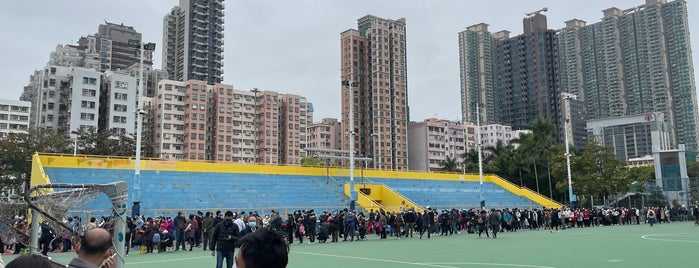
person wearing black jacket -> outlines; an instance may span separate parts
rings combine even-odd
[[[217,257],[217,261],[216,268],[222,268],[224,257],[226,260],[226,268],[232,268],[234,261],[234,253],[240,230],[239,230],[237,225],[233,223],[233,211],[226,211],[224,221],[215,226],[210,244],[211,255]]]
[[[293,244],[294,239],[294,235],[296,227],[296,222],[294,218],[293,214],[288,214],[288,218],[286,224],[287,239],[289,244]]]
[[[187,225],[187,221],[183,213],[178,211],[178,215],[173,220],[177,238],[176,241],[175,251],[178,251],[181,245],[182,250],[186,250],[185,241],[185,229]]]
[[[405,236],[406,237],[410,236],[411,238],[413,235],[413,231],[416,220],[416,215],[412,208],[405,213],[403,217],[407,225],[407,228]]]

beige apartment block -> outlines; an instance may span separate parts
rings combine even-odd
[[[467,136],[467,127],[460,122],[455,122],[442,119],[431,118],[420,122],[412,122],[408,128],[409,142],[410,170],[431,171],[437,170],[441,167],[441,163],[449,158],[454,159],[458,162],[463,162],[462,156],[467,152],[467,144],[466,140]]]
[[[323,118],[320,122],[311,124],[308,128],[308,133],[307,137],[308,141],[308,148],[314,148],[336,150],[342,150],[342,129],[341,124],[336,118]]]
[[[154,156],[161,158],[185,159],[185,115],[187,112],[187,104],[185,100],[187,97],[186,87],[184,82],[169,80],[161,80],[158,84],[157,93],[152,102],[155,111],[153,123],[155,124],[154,128]]]
[[[358,29],[350,29],[341,33],[341,80],[357,83],[350,90],[350,85],[342,85],[342,119],[343,133],[354,133],[354,146],[356,155],[375,158],[374,168],[394,170],[408,170],[408,137],[407,130],[409,121],[407,80],[406,23],[404,18],[394,20],[368,15],[358,19]],[[342,134],[343,150],[349,150],[349,134]],[[349,130],[350,100],[352,101],[353,121],[354,129]]]

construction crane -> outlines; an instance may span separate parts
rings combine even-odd
[[[547,7],[545,7],[541,9],[530,13],[526,13],[525,16],[529,17],[533,15],[537,15],[543,12],[544,12],[548,11]]]

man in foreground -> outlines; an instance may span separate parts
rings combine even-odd
[[[217,261],[216,268],[222,268],[224,257],[226,260],[226,267],[231,268],[233,265],[233,259],[235,247],[235,243],[238,241],[239,231],[240,233],[238,226],[233,221],[233,212],[226,211],[224,221],[214,227],[214,230],[211,239],[210,245],[211,255],[217,257]]]
[[[109,268],[114,267],[116,262],[113,254],[111,234],[103,228],[93,228],[85,233],[80,242],[76,247],[76,252],[78,256],[69,263],[67,267],[74,268],[93,268],[102,267]]]
[[[287,266],[288,260],[289,246],[280,233],[268,228],[262,228],[257,231],[251,233],[243,237],[239,242],[240,249],[236,258],[236,268],[283,268]]]

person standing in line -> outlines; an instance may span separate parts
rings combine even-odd
[[[406,224],[405,237],[412,237],[413,235],[413,229],[415,228],[415,224],[417,217],[413,208],[410,208],[404,215],[403,217],[405,221]]]
[[[176,240],[175,251],[177,251],[180,249],[180,245],[182,250],[186,250],[185,241],[185,229],[187,226],[187,221],[185,217],[181,211],[180,211],[173,221],[175,229],[175,234],[177,238]]]
[[[488,216],[485,210],[481,210],[479,215],[477,216],[478,218],[476,222],[478,231],[478,235],[480,239],[482,233],[485,232],[487,237],[489,238],[488,227],[487,229]]]
[[[203,250],[206,251],[210,242],[210,239],[213,231],[214,225],[214,220],[212,217],[212,213],[210,212],[206,212],[205,216],[202,221],[202,236]]]
[[[202,230],[203,228],[201,223],[202,223],[204,217],[203,216],[203,212],[198,210],[196,216],[195,214],[196,223],[197,223],[194,236],[195,240],[195,245],[196,247],[200,247],[202,242]]]
[[[309,239],[309,243],[311,244],[315,243],[317,226],[317,216],[314,211],[315,210],[310,210],[309,213],[307,223],[308,229],[307,227],[307,232]]]
[[[212,256],[216,256],[216,268],[222,268],[224,258],[226,261],[226,268],[232,268],[234,261],[235,246],[240,232],[237,225],[233,223],[233,211],[226,211],[224,215],[225,215],[223,222],[215,226],[212,235],[209,248],[210,248]]]
[[[256,217],[251,215],[252,216],[249,216],[246,227],[239,233],[239,238],[243,238],[245,235],[249,234],[258,230]]]
[[[424,217],[422,213],[418,212],[417,213],[415,223],[419,236],[419,237],[421,240],[424,232],[424,228],[425,224],[424,223]]]
[[[653,227],[653,225],[656,219],[656,215],[653,208],[649,208],[651,209],[648,209],[647,216],[648,221],[651,227]]]
[[[290,213],[286,216],[288,216],[286,224],[287,239],[289,244],[293,244],[294,238],[294,231],[296,227],[295,220],[293,214]]]
[[[491,209],[491,213],[488,217],[488,223],[491,227],[492,228],[493,238],[495,239],[497,238],[497,234],[499,230],[502,219],[500,212],[495,210],[496,209]]]
[[[559,231],[558,226],[560,225],[559,212],[555,209],[554,209],[550,211],[550,232],[553,233],[553,231],[555,228],[557,233]]]

